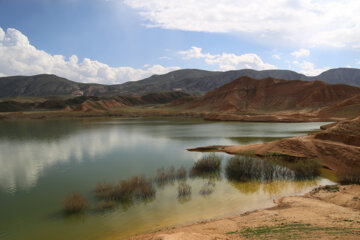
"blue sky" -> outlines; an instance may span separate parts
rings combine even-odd
[[[76,81],[108,83],[120,83],[183,68],[196,68],[221,71],[246,68],[261,70],[266,69],[290,69],[309,75],[316,75],[330,68],[343,67],[360,67],[360,2],[353,0],[295,0],[251,1],[210,0],[204,1],[186,0],[180,1],[150,0],[144,1],[132,0],[0,0],[0,76],[27,75],[43,73],[53,73]]]

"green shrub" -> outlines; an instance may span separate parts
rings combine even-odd
[[[80,212],[86,209],[88,205],[88,201],[79,193],[75,193],[73,194],[68,196],[63,200],[64,212],[68,214],[71,214]]]

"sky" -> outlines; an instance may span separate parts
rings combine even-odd
[[[155,74],[162,74],[179,69],[192,68],[216,71],[224,71],[248,68],[257,70],[278,69],[287,69],[314,76],[331,68],[346,67],[360,68],[360,1],[356,0],[235,0],[95,0],[0,0],[0,76],[41,74],[45,73],[58,75],[74,81],[113,84],[139,80]]]

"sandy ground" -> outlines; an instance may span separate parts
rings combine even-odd
[[[163,240],[169,240],[192,239],[196,240],[247,239],[360,239],[360,186],[356,185],[348,185],[346,186],[338,186],[327,188],[318,188],[303,196],[295,196],[281,197],[275,201],[276,206],[268,209],[255,211],[247,213],[234,217],[195,224],[188,226],[162,230],[157,232],[136,236],[128,239],[138,240],[142,239]]]

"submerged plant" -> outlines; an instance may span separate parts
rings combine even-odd
[[[180,198],[187,197],[191,195],[191,186],[188,184],[184,182],[181,182],[178,187],[178,198]]]
[[[322,166],[319,162],[319,161],[315,159],[301,158],[293,157],[287,160],[284,160],[280,158],[277,158],[273,157],[268,160],[272,162],[285,167],[294,171],[296,180],[312,179],[320,175],[320,169]]]
[[[337,176],[338,174],[339,182],[342,184],[360,184],[360,167],[356,167],[352,168],[347,168],[340,171],[338,171]]]
[[[173,166],[168,169],[169,170],[165,170],[165,168],[159,168],[157,171],[156,177],[155,178],[155,182],[156,182],[160,185],[162,185],[168,182],[173,181],[176,179],[176,174],[175,169]]]
[[[218,156],[214,153],[211,153],[207,155],[202,157],[202,158],[195,162],[191,170],[191,175],[194,176],[200,176],[198,175],[213,173],[220,172],[221,168],[221,162],[222,158]]]
[[[147,179],[143,176],[135,176],[126,180],[122,180],[118,185],[110,184],[98,183],[95,192],[95,196],[99,199],[105,200],[126,201],[131,201],[135,199],[146,199],[155,196],[156,191],[152,183],[152,179]]]
[[[75,193],[73,194],[68,196],[63,200],[64,212],[68,214],[71,214],[80,212],[86,209],[88,205],[88,202],[85,197],[84,197],[79,193]]]
[[[240,181],[245,182],[254,180],[258,181],[267,182],[275,180],[286,179],[291,179],[294,177],[294,173],[290,170],[284,167],[282,167],[273,163],[254,158],[247,156],[236,156],[238,157],[233,157],[228,160],[225,170],[227,178],[231,180]]]
[[[97,205],[97,209],[103,211],[105,210],[114,208],[116,206],[116,202],[113,200],[100,200]]]
[[[285,161],[281,156],[268,156],[263,160],[247,156],[237,156],[229,159],[226,168],[226,174],[229,179],[240,181],[249,181],[253,180],[265,182],[276,180],[297,180],[312,179],[318,176],[320,173],[321,164],[317,160],[292,157],[291,159],[288,155]]]
[[[211,181],[209,181],[205,183],[200,190],[199,193],[204,196],[207,195],[209,195],[213,193],[215,185],[215,183]]]
[[[187,176],[187,171],[184,167],[180,167],[177,171],[176,173],[176,177],[178,180],[185,179]]]

